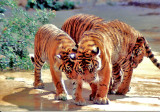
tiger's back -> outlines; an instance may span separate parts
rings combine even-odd
[[[47,24],[45,25],[40,28],[36,34],[34,43],[35,47],[35,52],[37,52],[43,57],[40,57],[45,59],[43,60],[49,59],[50,54],[56,54],[56,49],[59,49],[56,47],[60,45],[58,44],[63,44],[63,49],[61,49],[65,51],[65,48],[71,47],[75,45],[75,44],[71,37],[66,34],[66,33],[59,29],[55,26],[51,24]],[[67,43],[72,43],[70,44]]]
[[[83,14],[78,14],[76,15],[71,17],[66,20],[62,26],[62,28],[61,29],[71,36],[76,43],[77,45],[78,43],[79,42],[80,38],[84,32],[89,30],[93,28],[95,24],[101,22],[105,20],[101,18],[93,15]]]
[[[94,28],[90,31],[95,32],[102,36],[101,41],[102,39],[102,43],[107,47],[105,48],[109,47],[112,52],[112,64],[114,64],[126,57],[128,55],[132,53],[131,50],[132,52],[133,47],[134,47],[138,37],[142,37],[142,35],[132,27],[125,23],[118,20],[112,20],[114,21],[107,22],[103,22],[99,23],[94,26]]]

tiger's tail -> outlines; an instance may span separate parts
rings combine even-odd
[[[33,56],[29,57],[31,58],[31,61],[34,65],[35,61],[35,60]]]
[[[151,60],[154,65],[160,69],[160,64],[156,58],[155,58],[153,53],[152,53],[151,49],[148,44],[146,40],[145,39],[144,44],[145,48],[147,57]]]

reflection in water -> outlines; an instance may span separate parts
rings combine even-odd
[[[38,96],[40,95],[36,94],[35,93],[33,101],[34,103],[34,110],[42,110],[43,108],[43,99]]]
[[[30,94],[28,93],[34,89],[32,88],[25,88],[23,91],[12,94],[9,95],[4,97],[3,99],[5,102],[9,102],[13,104],[18,106],[19,108],[23,108],[27,109],[31,111],[36,110],[41,110],[45,111],[52,110],[57,110],[55,111],[62,110],[60,111],[68,110],[68,109],[72,110],[72,106],[71,108],[68,103],[61,101],[50,100],[47,99],[42,97],[43,95],[50,94],[54,94],[50,92],[48,92],[38,93],[36,92],[40,90],[35,90],[35,93],[34,94]]]
[[[23,88],[15,88],[13,93],[12,91],[9,95],[4,96],[2,100],[11,104],[18,106],[18,108],[21,108],[26,109],[30,111],[35,111],[33,110],[42,111],[52,111],[50,110],[58,111],[77,110],[81,110],[81,106],[76,106],[73,102],[71,97],[69,96],[67,101],[62,101],[56,100],[54,99],[55,93],[56,92],[48,91],[47,92],[48,88],[46,88],[47,90],[44,89],[44,90],[29,88],[25,87]],[[68,84],[65,84],[69,86],[70,81],[66,80],[68,81],[64,82]],[[45,85],[51,85],[52,85],[52,81],[51,83],[45,83]],[[85,89],[86,93],[90,94],[89,93],[88,90]],[[11,83],[14,85],[14,82]],[[4,89],[8,89],[10,88],[6,88]],[[72,90],[67,90],[70,91]],[[51,86],[47,86],[49,87]]]
[[[70,96],[67,101],[62,101],[54,100],[55,93],[51,91],[30,88],[24,87],[26,88],[16,88],[12,94],[6,95],[2,100],[11,104],[18,106],[18,108],[21,108],[26,109],[30,111],[35,111],[33,110],[40,111],[65,111],[80,110],[84,109],[85,111],[86,109],[93,110],[100,110],[97,108],[92,108],[94,107],[92,103],[92,102],[87,100],[89,95],[91,91],[90,92],[89,88],[83,89],[83,95],[87,102],[87,106],[92,105],[91,107],[81,106],[76,106],[73,102],[72,98]],[[146,84],[147,81],[143,81],[143,79],[138,80],[140,81],[135,81],[138,79],[133,79],[133,81],[131,85],[132,89],[131,90],[127,95],[128,96],[118,95],[108,95],[109,99],[113,102],[125,104],[138,105],[146,105],[150,106],[155,107],[159,107],[160,105],[160,100],[157,98],[160,93],[158,92],[160,91],[159,89],[160,87],[159,82],[155,82],[155,84],[150,83]],[[67,85],[68,91],[72,91],[72,89],[70,87],[68,79],[65,83]],[[150,102],[146,102],[144,101],[148,99],[153,101],[155,102],[152,102],[152,105],[148,105],[150,104]],[[52,85],[52,83],[45,83],[45,85]],[[109,105],[113,108],[108,108],[110,109],[114,109],[113,106],[114,105]],[[158,90],[156,91],[154,91],[153,88]],[[89,85],[83,85],[86,87]],[[154,85],[157,84],[157,86]]]

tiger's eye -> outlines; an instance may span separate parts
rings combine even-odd
[[[75,60],[76,58],[76,54],[74,53],[72,53],[69,55],[72,60]]]

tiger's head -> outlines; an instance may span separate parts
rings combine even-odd
[[[139,37],[138,39],[137,37],[137,41],[133,49],[132,54],[132,61],[131,65],[134,69],[135,68],[139,65],[138,64],[142,62],[143,58],[145,55],[146,54],[144,45],[145,39],[143,37]]]
[[[92,49],[86,49],[84,50],[80,48],[79,50],[78,48],[76,59],[75,70],[77,74],[78,72],[78,75],[81,75],[83,80],[89,82],[95,79],[97,74],[97,71],[100,67],[101,60],[99,56],[100,55],[100,51],[98,47],[94,47],[94,49],[90,50]]]
[[[77,74],[74,70],[73,68],[74,68],[76,57],[77,48],[76,45],[73,49],[73,47],[67,48],[69,49],[64,49],[58,50],[55,57],[57,61],[56,62],[56,68],[61,71],[65,73],[67,77],[67,78],[71,79],[75,79],[77,78]]]

